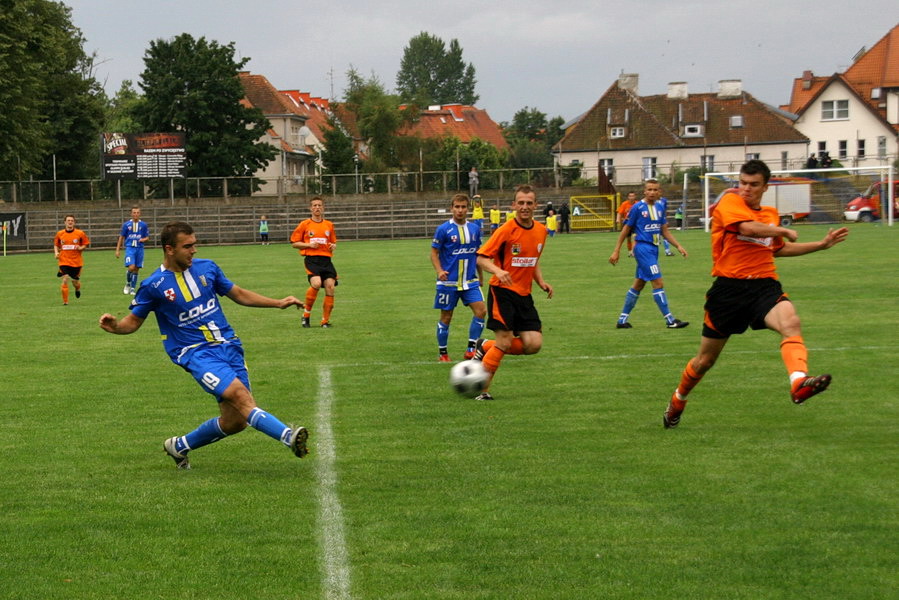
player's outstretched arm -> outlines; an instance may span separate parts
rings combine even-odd
[[[239,305],[251,307],[272,308],[278,308],[283,309],[292,306],[297,306],[298,309],[303,306],[303,302],[295,297],[290,296],[280,299],[269,298],[253,291],[242,288],[235,284],[227,294],[230,299]]]
[[[849,231],[845,226],[838,229],[830,229],[826,235],[821,240],[814,242],[799,243],[793,242],[786,242],[784,246],[774,254],[779,257],[799,256],[818,251],[828,249],[839,243],[843,242],[848,235]]]
[[[131,334],[140,328],[144,320],[131,313],[119,320],[113,315],[109,313],[105,313],[99,319],[99,326],[104,330],[110,333],[121,335]]]

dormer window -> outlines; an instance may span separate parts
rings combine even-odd
[[[620,139],[625,137],[626,133],[626,127],[610,127],[610,139]]]
[[[683,137],[704,137],[704,126],[697,124],[693,124],[691,125],[684,125],[683,132]]]
[[[743,117],[742,115],[731,115],[730,118],[730,128],[741,128],[744,126]]]

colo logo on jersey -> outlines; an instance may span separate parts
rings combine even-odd
[[[216,300],[213,296],[207,303],[192,307],[188,311],[180,313],[178,318],[180,322],[185,322],[196,318],[210,312],[217,310]]]

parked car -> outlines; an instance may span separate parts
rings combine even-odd
[[[867,190],[861,195],[850,201],[846,206],[843,215],[845,220],[850,221],[870,222],[881,218],[881,209],[882,205],[881,192],[882,185],[885,181],[878,181],[871,184]],[[893,218],[895,219],[899,213],[899,180],[893,180]]]

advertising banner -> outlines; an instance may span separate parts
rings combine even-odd
[[[114,132],[101,134],[102,171],[103,179],[140,179],[163,178],[181,178],[186,176],[186,164],[185,137],[183,133],[160,133],[126,134]]]

